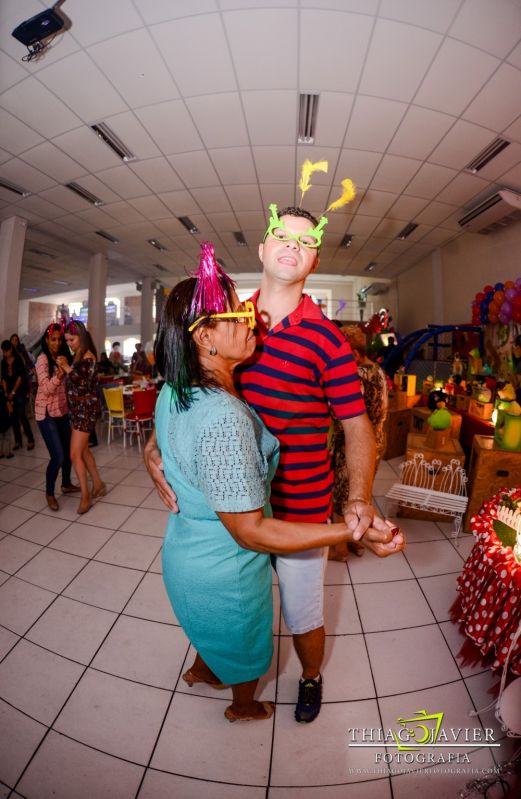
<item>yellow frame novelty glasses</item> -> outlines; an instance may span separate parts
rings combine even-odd
[[[323,229],[328,222],[327,218],[322,216],[317,226],[308,228],[308,230],[302,233],[293,233],[286,229],[283,221],[279,217],[276,203],[269,206],[271,213],[270,222],[265,234],[263,241],[270,235],[274,238],[282,242],[291,240],[295,240],[302,246],[308,248],[317,249],[321,246],[321,242],[323,234]]]
[[[188,332],[192,332],[198,324],[205,320],[212,319],[216,319],[226,321],[233,321],[238,324],[243,322],[247,324],[249,328],[253,330],[255,327],[256,322],[255,317],[255,307],[252,301],[248,300],[239,305],[245,309],[243,311],[227,312],[203,315],[196,319],[188,328]]]

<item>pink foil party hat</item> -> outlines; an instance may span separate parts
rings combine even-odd
[[[213,243],[205,241],[201,243],[201,250],[199,266],[194,276],[198,280],[191,305],[191,314],[195,317],[205,313],[221,313],[227,310],[227,298],[226,287],[235,287],[235,283],[224,271],[216,261]]]

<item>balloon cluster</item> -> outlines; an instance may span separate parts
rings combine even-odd
[[[472,305],[472,324],[495,324],[500,323],[506,325],[512,321],[521,324],[521,277],[514,282],[510,281],[485,286],[482,291],[477,293]]]

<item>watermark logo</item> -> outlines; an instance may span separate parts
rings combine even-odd
[[[415,716],[405,719],[400,716],[397,720],[401,726],[397,732],[392,731],[393,737],[397,745],[398,751],[418,751],[419,747],[427,745],[435,745],[440,734],[440,730],[444,716],[443,712],[434,713],[428,714],[426,709],[415,711]],[[406,745],[410,742],[414,742],[417,745]],[[425,723],[430,721],[430,725]]]
[[[348,728],[349,747],[380,749],[375,754],[375,762],[388,764],[399,763],[415,764],[466,763],[470,762],[468,753],[457,749],[475,750],[481,748],[491,748],[501,746],[493,740],[493,728],[469,727],[448,727],[443,725],[444,712],[430,712],[421,708],[408,717],[398,717],[396,729],[369,728]],[[425,751],[426,748],[433,750],[439,749],[441,752]],[[385,747],[387,752],[380,751]]]

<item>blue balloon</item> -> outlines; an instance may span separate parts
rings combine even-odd
[[[504,289],[504,284],[500,282],[499,281],[496,285],[495,283],[495,291],[503,291]]]
[[[493,299],[494,295],[494,291],[490,291],[486,293],[486,298],[489,302],[490,301]]]
[[[481,300],[480,307],[481,311],[484,312],[488,310],[488,306],[489,302],[487,300],[483,300],[482,302]]]

